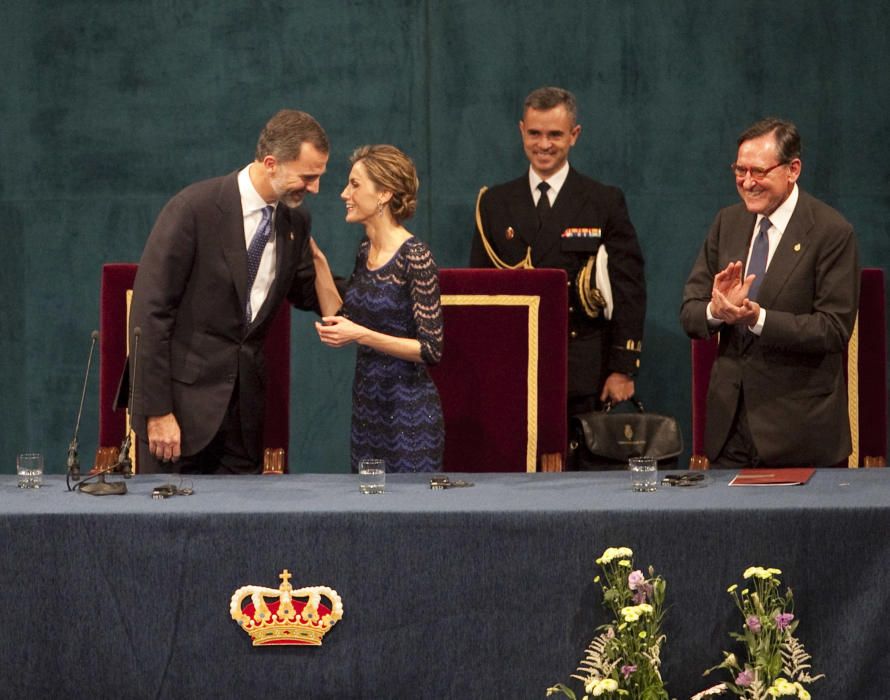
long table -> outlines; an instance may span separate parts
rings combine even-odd
[[[672,697],[684,698],[722,679],[700,674],[723,658],[720,650],[741,651],[727,635],[742,623],[726,590],[748,566],[777,567],[794,593],[799,636],[813,657],[814,670],[828,676],[811,687],[816,698],[886,698],[890,684],[890,630],[884,616],[890,605],[890,470],[822,470],[801,487],[729,487],[730,472],[711,472],[702,488],[664,488],[649,494],[632,493],[624,473],[450,475],[476,482],[473,487],[433,491],[424,476],[389,475],[384,496],[360,495],[353,475],[312,475],[194,478],[194,495],[154,501],[149,495],[166,477],[141,475],[128,481],[128,495],[100,497],[66,491],[63,477],[47,477],[45,488],[29,493],[16,488],[14,475],[0,478],[0,697],[128,698],[542,698],[548,685],[569,679],[597,627],[607,621],[594,561],[608,546],[632,547],[638,569],[652,564],[669,584],[663,671]],[[340,592],[345,614],[319,647],[256,648],[229,615],[230,596],[244,584],[277,587],[283,569],[290,570],[294,587],[323,584]]]

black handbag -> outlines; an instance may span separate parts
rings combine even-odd
[[[570,467],[579,470],[614,469],[626,469],[629,458],[643,456],[656,458],[661,466],[674,466],[683,450],[682,434],[677,421],[673,417],[645,412],[641,402],[635,398],[630,401],[637,407],[635,412],[613,412],[611,403],[607,403],[601,411],[591,411],[570,417],[570,430],[569,461]]]

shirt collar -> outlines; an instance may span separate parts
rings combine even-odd
[[[796,182],[790,194],[777,208],[772,214],[768,216],[771,225],[783,233],[787,227],[791,217],[796,207],[799,197],[799,191]],[[755,226],[759,227],[761,221],[764,216],[758,214]]]
[[[264,208],[269,205],[259,194],[256,190],[250,178],[249,171],[252,163],[240,170],[237,178],[241,201],[242,212],[245,217],[260,211]]]
[[[550,197],[551,201],[555,200],[568,175],[570,166],[567,160],[560,169],[546,180],[550,188]],[[530,165],[529,170],[529,182],[531,191],[534,192],[537,188],[540,182],[544,181],[534,170]]]

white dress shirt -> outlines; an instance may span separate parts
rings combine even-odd
[[[248,249],[262,219],[262,209],[269,205],[257,192],[250,179],[249,172],[250,164],[238,172],[238,184],[241,200],[245,241],[245,247]],[[251,321],[255,318],[267,296],[275,277],[276,263],[276,240],[274,226],[275,209],[272,214],[273,223],[269,238],[261,258],[256,278],[250,291]]]
[[[570,167],[567,160],[560,170],[555,173],[550,177],[546,181],[549,186],[547,193],[548,198],[552,207],[555,203],[557,196],[567,177]],[[536,207],[541,195],[538,186],[543,180],[530,165],[529,170],[529,182],[533,199]]]

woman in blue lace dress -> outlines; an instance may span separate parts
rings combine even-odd
[[[397,148],[387,145],[363,146],[353,153],[351,173],[341,196],[346,206],[346,222],[363,224],[366,235],[360,245],[342,304],[323,253],[313,244],[319,296],[324,317],[316,326],[321,342],[334,348],[356,343],[358,347],[353,387],[351,438],[351,460],[353,472],[362,458],[383,458],[389,472],[440,472],[444,445],[444,428],[439,394],[426,368],[440,360],[443,341],[443,326],[437,268],[428,247],[402,226],[415,211],[418,180],[413,162]]]

